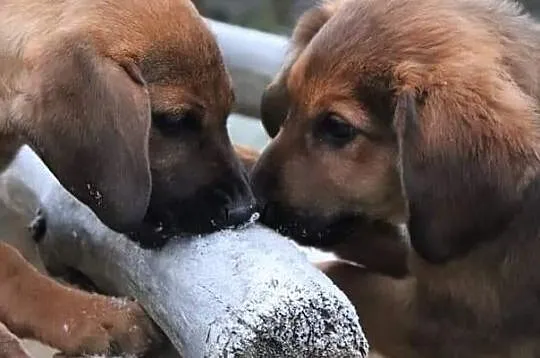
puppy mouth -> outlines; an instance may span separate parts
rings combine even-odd
[[[217,231],[229,229],[241,229],[254,223],[260,218],[254,197],[250,195],[240,195],[232,196],[223,190],[215,189],[201,192],[194,196],[183,200],[176,200],[172,198],[165,200],[156,200],[152,202],[142,224],[137,230],[128,234],[129,238],[138,243],[144,248],[159,248],[163,246],[171,239],[209,234]]]
[[[292,239],[301,245],[316,247],[322,249],[331,247],[341,243],[346,239],[352,225],[358,223],[358,221],[367,219],[357,214],[343,215],[328,218],[301,212],[292,208],[275,203],[267,203],[261,210],[261,223]]]
[[[197,216],[190,213],[181,220],[166,220],[163,216],[161,220],[149,218],[146,218],[137,230],[129,233],[128,236],[131,240],[137,242],[142,248],[149,249],[158,249],[164,246],[170,239],[180,239],[183,237],[192,237],[196,235],[204,235],[223,230],[233,230],[242,229],[255,223],[260,218],[258,212],[254,211],[248,219],[225,224],[218,220],[206,215]],[[181,215],[176,212],[177,215]]]

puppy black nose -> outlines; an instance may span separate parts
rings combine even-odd
[[[225,215],[226,226],[231,226],[236,227],[257,219],[256,214],[256,205],[252,204],[246,205],[239,205],[231,207],[226,207],[224,215]]]

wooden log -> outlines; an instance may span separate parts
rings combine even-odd
[[[24,147],[2,177],[2,193],[16,192],[15,210],[21,213],[33,213],[39,206],[45,210],[47,221],[47,234],[38,247],[46,265],[53,272],[61,272],[66,267],[77,270],[86,276],[104,292],[136,298],[165,333],[178,353],[187,358],[212,357],[366,357],[368,346],[353,306],[341,291],[324,275],[313,266],[293,243],[268,229],[252,224],[241,230],[220,232],[205,236],[176,238],[160,250],[144,250],[125,237],[105,227],[92,212],[64,190],[41,161],[28,147]],[[2,199],[9,204],[9,196]]]
[[[245,116],[237,113],[234,113],[229,116],[227,123],[228,131],[232,142],[235,143],[250,147],[258,151],[262,151],[266,145],[270,142],[271,139],[266,132],[260,121],[254,118]]]

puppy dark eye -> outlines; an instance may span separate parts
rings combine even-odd
[[[358,135],[359,131],[338,115],[330,113],[323,116],[316,125],[315,130],[315,136],[320,139],[327,142],[332,145],[337,146],[342,146],[350,142]]]
[[[186,110],[179,113],[169,112],[152,112],[152,120],[155,126],[161,130],[165,135],[175,135],[189,131],[193,132],[201,129],[201,123],[199,115],[193,110]]]

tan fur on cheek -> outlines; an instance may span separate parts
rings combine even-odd
[[[399,224],[404,221],[405,211],[395,159],[396,153],[391,149],[378,144],[365,143],[366,139],[359,139],[360,143],[347,150],[337,151],[328,148],[321,151],[316,150],[304,156],[291,151],[283,164],[283,172],[279,179],[282,183],[281,199],[293,207],[305,210],[325,217],[329,217],[345,213],[367,214],[374,218],[382,218]]]

